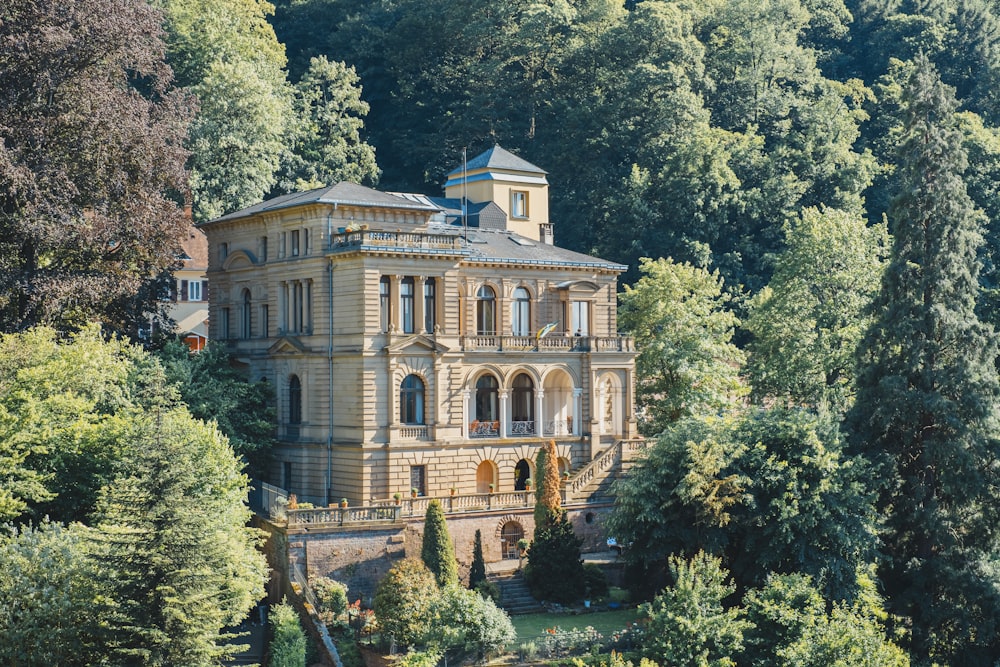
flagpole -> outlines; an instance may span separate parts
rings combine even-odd
[[[463,177],[462,200],[462,209],[463,233],[465,242],[468,243],[467,209],[467,147],[463,147]]]

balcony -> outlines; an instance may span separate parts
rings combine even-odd
[[[463,351],[487,351],[494,352],[515,351],[519,352],[530,351],[607,352],[635,352],[634,339],[629,336],[546,336],[538,340],[533,336],[488,335],[462,336],[461,341]]]
[[[465,255],[469,252],[462,246],[461,237],[457,235],[433,234],[415,232],[360,230],[355,231],[345,231],[331,236],[329,250],[333,252],[352,251],[390,251],[394,250],[411,254],[415,253],[433,255]]]

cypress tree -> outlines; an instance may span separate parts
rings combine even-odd
[[[898,157],[900,189],[892,207],[893,249],[875,306],[875,320],[861,343],[857,401],[847,419],[856,449],[870,457],[880,505],[886,516],[882,529],[884,560],[880,575],[891,611],[912,627],[910,651],[915,663],[983,664],[984,656],[1000,654],[996,624],[1000,609],[989,562],[997,547],[998,499],[997,401],[1000,391],[996,368],[997,338],[991,327],[979,321],[975,314],[981,217],[968,196],[962,178],[967,160],[955,122],[956,100],[924,56],[916,58],[904,90],[903,125]]]
[[[422,561],[434,575],[438,585],[443,587],[449,584],[458,583],[457,564],[454,548],[447,526],[443,510],[439,500],[431,499],[426,512],[421,554]]]
[[[473,553],[473,558],[470,570],[468,588],[474,590],[479,583],[486,580],[486,571],[482,543],[481,532],[478,528],[475,533]]]
[[[539,528],[550,524],[556,520],[561,512],[560,480],[557,454],[554,440],[550,440],[547,446],[540,448],[536,458],[536,475],[537,479],[536,492],[536,501],[534,511],[534,518],[537,533]]]

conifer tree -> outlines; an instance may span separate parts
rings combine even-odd
[[[478,584],[486,580],[486,572],[483,552],[481,531],[478,528],[475,533],[473,552],[473,558],[470,570],[468,589],[475,590]]]
[[[883,526],[884,562],[880,575],[891,611],[911,626],[910,651],[915,663],[985,664],[983,656],[998,654],[998,602],[991,561],[997,545],[1000,458],[996,441],[1000,387],[996,370],[997,338],[991,327],[980,322],[975,314],[981,217],[968,196],[962,178],[967,161],[955,123],[954,91],[942,83],[934,67],[922,56],[916,59],[904,88],[902,132],[898,150],[901,187],[892,207],[893,249],[876,305],[876,318],[861,344],[857,401],[848,419],[857,449],[871,457],[885,519]]]
[[[439,500],[433,498],[429,503],[426,512],[421,554],[422,561],[434,575],[439,586],[443,587],[449,584],[458,583],[457,564],[454,549],[442,507]]]
[[[551,439],[547,446],[540,448],[536,458],[536,473],[537,481],[534,514],[536,533],[539,529],[556,521],[561,512],[560,477],[555,442]]]

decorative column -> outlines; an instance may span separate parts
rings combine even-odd
[[[499,423],[500,421],[499,434],[500,438],[507,438],[511,415],[509,411],[508,391],[504,389],[499,390],[499,399],[500,403],[499,408]]]
[[[467,390],[462,392],[463,401],[462,410],[462,436],[464,440],[469,440],[469,415],[470,391]]]
[[[425,331],[424,304],[424,291],[425,277],[421,276],[414,276],[414,293],[413,297],[414,303],[414,333],[431,333]]]
[[[540,389],[536,393],[536,435],[540,437],[544,436],[544,423],[543,406],[544,390]]]
[[[573,431],[572,435],[576,436],[580,436],[582,432],[581,428],[583,419],[582,410],[582,398],[583,388],[573,388],[573,396],[574,412],[575,416],[573,422]]]

